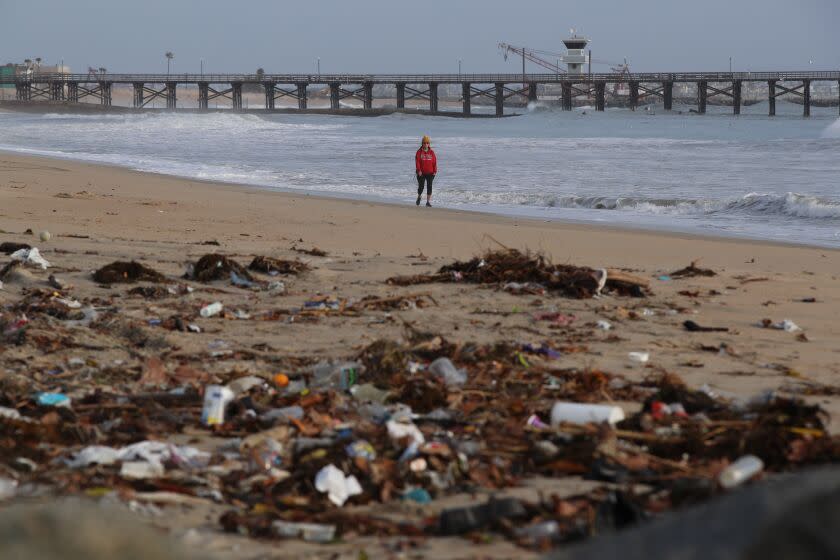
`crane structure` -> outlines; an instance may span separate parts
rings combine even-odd
[[[505,61],[511,53],[522,57],[523,67],[523,76],[525,73],[525,61],[527,60],[551,71],[557,74],[565,74],[566,70],[561,68],[560,65],[565,55],[548,51],[531,49],[512,45],[502,42],[497,45],[502,51]],[[556,63],[546,59],[542,56],[550,56],[556,59]]]

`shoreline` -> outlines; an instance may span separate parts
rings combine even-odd
[[[489,220],[500,218],[523,221],[533,224],[552,224],[571,227],[589,228],[614,232],[626,232],[668,236],[687,240],[694,239],[713,241],[731,241],[760,245],[840,251],[840,246],[836,247],[811,243],[765,239],[745,234],[712,234],[693,231],[689,228],[676,229],[639,224],[638,226],[624,223],[617,225],[596,220],[565,218],[550,218],[491,211],[479,208],[465,208],[436,207],[435,212],[446,212],[465,213]],[[5,155],[36,158],[87,165],[139,174],[171,178],[214,186],[229,186],[249,191],[253,191],[298,197],[309,197],[317,200],[349,202],[361,202],[391,208],[411,207],[409,198],[404,202],[376,197],[341,196],[341,193],[325,194],[315,191],[285,189],[252,183],[230,182],[138,169],[118,164],[90,161],[56,154],[46,155],[38,154],[38,149],[20,148],[21,152],[9,149],[0,149],[0,155]]]

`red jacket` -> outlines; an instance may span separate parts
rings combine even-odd
[[[430,147],[428,152],[424,152],[421,147],[417,152],[415,157],[416,169],[417,172],[423,175],[433,175],[437,173],[437,164],[435,152]]]

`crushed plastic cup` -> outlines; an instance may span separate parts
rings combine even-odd
[[[643,364],[648,362],[650,357],[649,352],[628,352],[628,358],[632,361],[638,363]]]
[[[316,386],[337,388],[345,391],[357,384],[360,376],[364,370],[364,366],[358,362],[344,362],[336,364],[332,364],[328,362],[321,362],[313,368],[314,385]]]
[[[601,423],[606,422],[612,425],[625,419],[624,411],[620,407],[608,405],[601,405],[561,402],[556,402],[552,408],[551,415],[551,425],[556,426],[561,423],[585,424],[590,423]]]
[[[442,378],[447,386],[462,385],[467,382],[467,374],[462,370],[456,368],[449,358],[441,357],[433,361],[429,366],[429,371],[435,375]]]
[[[317,490],[322,493],[326,493],[329,500],[334,504],[339,507],[343,506],[346,501],[351,497],[362,493],[362,488],[354,475],[346,476],[343,471],[331,464],[324,467],[317,473],[314,483]]]
[[[723,470],[719,475],[718,480],[721,486],[726,489],[737,487],[760,473],[764,467],[763,461],[759,457],[752,455],[747,455],[741,457]]]
[[[603,320],[598,320],[596,323],[596,327],[601,330],[607,331],[611,329],[612,327],[611,323],[609,321],[605,320],[601,319]]]
[[[402,422],[394,420],[389,420],[386,424],[387,430],[390,438],[395,441],[399,441],[407,437],[411,439],[413,443],[419,445],[425,443],[425,438],[422,432],[413,423],[407,422]]]
[[[220,313],[223,309],[223,304],[220,302],[214,302],[203,307],[200,311],[200,316],[204,318],[208,318],[216,315]]]
[[[235,395],[229,388],[218,385],[210,385],[206,387],[202,412],[202,423],[208,426],[216,425],[224,423],[226,406],[234,399]]]

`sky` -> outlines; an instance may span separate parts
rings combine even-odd
[[[618,63],[627,57],[632,71],[728,71],[731,56],[734,71],[840,69],[840,0],[594,0],[574,2],[563,0],[346,0],[135,0],[0,0],[0,64],[38,57],[50,65],[62,61],[74,71],[105,67],[110,72],[166,72],[166,50],[174,53],[172,73],[199,72],[203,59],[205,72],[252,72],[261,67],[268,73],[315,73],[319,57],[321,73],[458,73],[459,59],[463,73],[521,72],[521,59],[504,59],[497,44],[503,42],[559,53],[571,27],[590,38],[594,60]],[[593,64],[593,72],[609,72],[608,64]],[[541,71],[529,63],[527,71]]]

